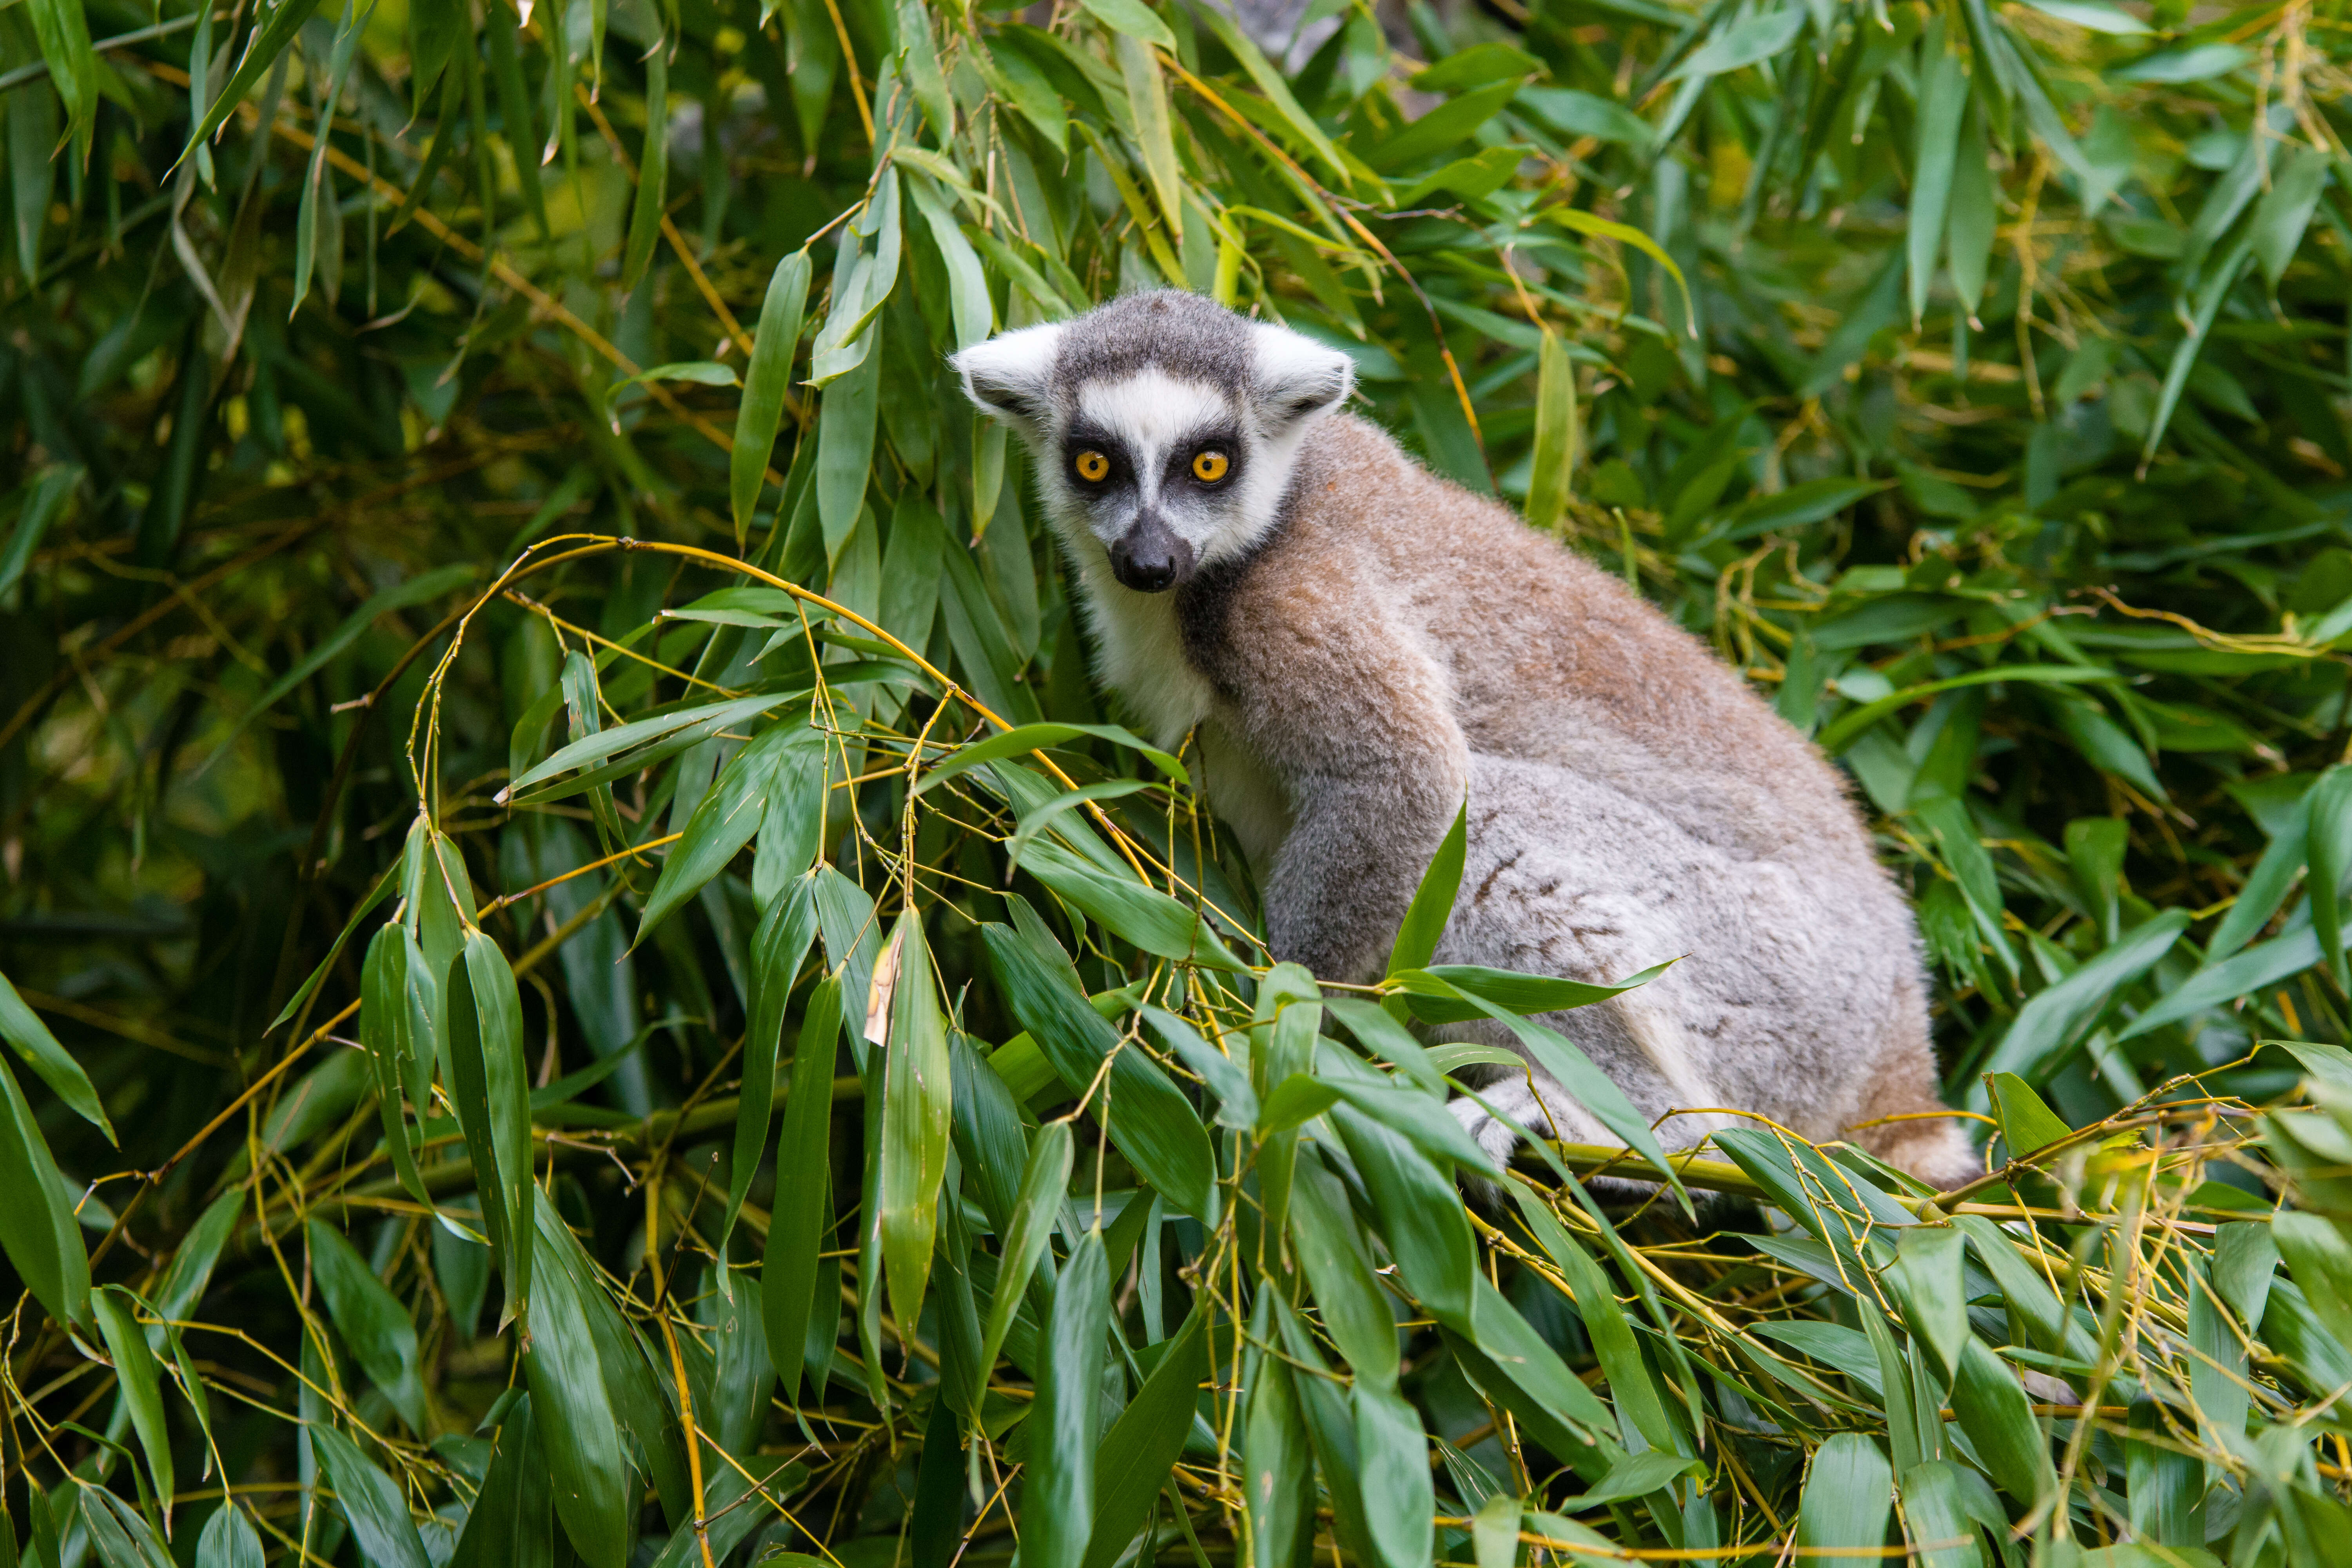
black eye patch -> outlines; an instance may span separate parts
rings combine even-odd
[[[1195,491],[1208,491],[1228,488],[1239,476],[1244,466],[1244,451],[1238,428],[1220,425],[1198,430],[1171,447],[1166,460],[1164,484],[1170,490],[1186,487]]]
[[[1065,475],[1082,490],[1097,490],[1118,484],[1133,482],[1133,466],[1125,444],[1107,432],[1081,425],[1070,430],[1063,441],[1063,468]]]

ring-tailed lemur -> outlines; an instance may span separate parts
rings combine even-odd
[[[1071,321],[1010,331],[955,357],[969,396],[1023,436],[1093,627],[1100,673],[1164,745],[1197,728],[1209,796],[1262,872],[1273,949],[1330,980],[1375,976],[1427,863],[1467,795],[1468,859],[1438,958],[1603,983],[1680,955],[1682,962],[1643,988],[1556,1019],[1626,1092],[1676,1145],[1756,1111],[1817,1141],[1847,1137],[1930,1182],[1953,1185],[1982,1168],[1938,1098],[1917,932],[1834,768],[1710,653],[1632,592],[1496,503],[1431,475],[1374,426],[1337,411],[1353,384],[1350,359],[1310,339],[1178,292],[1130,295]],[[1483,1091],[1513,1123],[1572,1142],[1614,1140],[1551,1079],[1520,1074]],[[1515,1144],[1518,1129],[1457,1100],[1465,1123],[1498,1159]]]

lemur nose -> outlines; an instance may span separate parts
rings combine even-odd
[[[1115,577],[1124,586],[1138,592],[1159,593],[1172,587],[1189,574],[1194,558],[1190,545],[1167,528],[1155,515],[1141,520],[1128,534],[1109,547],[1108,554]]]

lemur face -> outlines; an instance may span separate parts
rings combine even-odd
[[[1024,328],[966,350],[953,360],[974,403],[1019,431],[1033,456],[1049,514],[1073,551],[1095,552],[1124,589],[1153,594],[1179,586],[1202,566],[1245,553],[1276,521],[1296,447],[1314,420],[1343,400],[1352,382],[1348,357],[1288,330],[1251,321],[1192,296],[1163,292],[1127,297],[1068,323]]]

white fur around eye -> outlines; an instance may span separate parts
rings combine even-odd
[[[1127,443],[1137,471],[1155,491],[1165,462],[1180,443],[1189,441],[1203,430],[1231,422],[1234,412],[1226,397],[1210,385],[1172,377],[1154,367],[1118,380],[1088,382],[1078,390],[1077,406],[1081,420],[1118,437]]]

